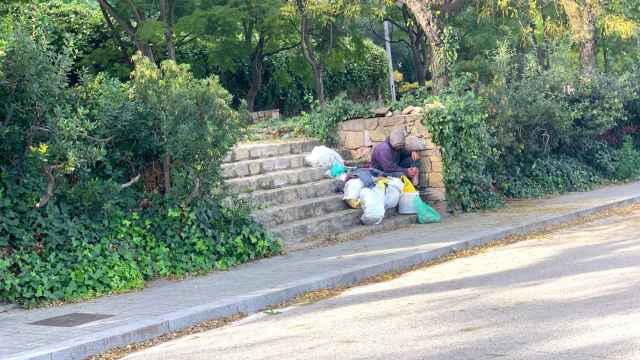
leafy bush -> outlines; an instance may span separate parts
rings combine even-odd
[[[57,184],[63,176],[79,171],[86,170],[105,156],[104,140],[98,137],[97,130],[102,124],[92,121],[84,107],[73,100],[73,90],[68,83],[67,75],[70,70],[71,62],[67,54],[57,54],[49,44],[41,39],[34,39],[23,30],[18,30],[10,40],[0,64],[0,73],[3,77],[0,81],[0,116],[3,120],[0,130],[3,137],[12,140],[0,145],[0,166],[9,166],[22,171],[28,167],[38,170],[43,178],[47,178],[47,185],[37,207],[43,207],[53,195]]]
[[[616,180],[627,180],[637,178],[640,174],[640,153],[634,143],[632,137],[625,137],[621,148],[614,152],[613,161],[613,171],[612,178]]]
[[[231,108],[231,96],[219,83],[217,78],[195,79],[186,65],[178,65],[172,61],[165,61],[158,67],[142,55],[134,56],[135,69],[132,73],[131,97],[140,104],[141,112],[138,116],[145,119],[150,128],[142,129],[147,137],[154,137],[158,145],[156,152],[163,157],[163,175],[166,188],[168,178],[178,177],[169,189],[163,189],[165,193],[184,197],[187,193],[190,199],[201,194],[203,188],[210,187],[219,177],[219,165],[224,156],[238,140],[243,120],[239,113]],[[167,159],[172,164],[170,169],[167,165]]]
[[[127,79],[130,71],[126,51],[123,56],[104,21],[103,17],[99,9],[85,2],[60,0],[52,0],[44,2],[40,1],[19,2],[5,1],[0,4],[0,31],[9,34],[16,31],[24,23],[28,23],[30,30],[44,35],[57,53],[68,52],[74,61],[69,76],[72,82],[76,82],[85,69],[95,72],[106,71],[123,79]]]
[[[591,189],[593,185],[599,183],[600,179],[594,170],[572,158],[564,157],[558,158],[536,159],[533,164],[522,173],[515,176],[506,176],[498,178],[498,187],[500,192],[509,198],[531,198],[544,196],[545,194],[570,192],[575,191],[585,191]]]
[[[196,273],[205,273],[215,269],[224,270],[241,263],[280,253],[280,244],[271,239],[270,235],[250,218],[246,208],[222,208],[214,202],[207,201],[188,208],[176,206],[161,206],[149,212],[125,214],[121,212],[115,212],[100,222],[95,219],[71,219],[62,209],[53,216],[45,218],[44,231],[56,227],[65,241],[54,242],[47,239],[38,240],[31,246],[4,250],[5,254],[0,262],[0,300],[19,303],[27,306],[45,302],[82,299],[140,288],[149,280],[159,277],[174,276]],[[23,222],[15,225],[23,227],[29,224]],[[60,230],[63,223],[65,232]]]
[[[351,100],[357,102],[365,102],[377,100],[379,96],[384,96],[387,88],[386,84],[387,78],[386,55],[383,49],[367,40],[359,41],[349,38],[339,43],[339,48],[332,52],[325,70],[325,86],[328,98],[336,97],[343,93]],[[311,69],[299,50],[295,49],[279,53],[270,57],[266,60],[264,85],[258,96],[257,103],[259,108],[264,109],[278,108],[282,114],[292,115],[297,114],[313,105],[309,100],[314,90],[314,79]],[[231,83],[235,79],[226,79]]]
[[[640,95],[632,81],[626,76],[597,75],[589,82],[583,80],[578,69],[567,62],[567,49],[561,46],[551,51],[549,68],[540,67],[534,54],[526,56],[526,61],[523,68],[519,66],[512,51],[502,46],[497,50],[493,60],[494,81],[482,90],[489,100],[490,116],[494,119],[497,139],[506,167],[516,167],[553,154],[571,156],[588,151],[594,139],[608,132],[622,127],[628,124],[628,112],[629,104]]]
[[[500,206],[503,202],[492,186],[491,163],[498,155],[495,145],[495,140],[491,130],[487,123],[488,115],[482,102],[474,91],[466,90],[468,78],[464,77],[454,81],[449,89],[440,96],[432,99],[427,111],[423,120],[425,125],[431,134],[434,142],[443,147],[444,180],[447,191],[447,198],[450,208],[466,211]]]
[[[366,118],[372,115],[370,107],[365,104],[357,104],[348,99],[345,94],[341,94],[334,99],[323,106],[316,104],[310,113],[304,113],[297,118],[306,136],[316,137],[329,146],[337,145],[337,126],[340,122],[356,118]]]
[[[419,87],[415,90],[405,94],[400,98],[400,100],[392,103],[392,109],[395,111],[402,111],[410,106],[423,106],[425,101],[430,97],[431,92],[430,87]]]
[[[370,39],[353,39],[344,45],[341,51],[334,52],[333,57],[329,61],[325,82],[327,94],[331,96],[337,96],[344,92],[352,101],[363,102],[374,101],[384,97],[387,87],[387,58],[384,49],[375,44]]]
[[[100,74],[92,78],[82,77],[73,85],[67,77],[71,71],[69,55],[57,53],[43,37],[18,30],[10,39],[0,55],[0,173],[0,301],[16,302],[29,306],[45,302],[81,299],[139,288],[148,280],[161,276],[179,276],[219,269],[278,253],[281,245],[250,217],[248,208],[243,206],[222,207],[222,199],[213,197],[211,190],[220,180],[218,173],[220,161],[240,135],[241,115],[230,107],[230,96],[214,78],[194,79],[185,67],[168,61],[158,67],[138,57],[130,86]],[[172,182],[170,190],[159,188],[159,164],[165,157]]]

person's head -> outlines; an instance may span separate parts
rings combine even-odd
[[[405,145],[405,133],[403,129],[396,129],[391,132],[389,139],[391,147],[396,150],[400,150],[404,149]]]

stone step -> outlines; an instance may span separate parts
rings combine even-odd
[[[377,225],[363,226],[357,226],[352,228],[347,231],[342,232],[331,238],[324,241],[329,242],[343,242],[360,239],[366,236],[378,233],[386,232],[408,227],[413,225],[417,225],[417,217],[414,215],[402,215],[395,213],[387,215],[381,224]],[[307,244],[308,247],[314,244]]]
[[[241,194],[240,193],[239,198],[247,201],[256,206],[264,208],[292,203],[303,200],[316,198],[334,194],[339,181],[335,179],[328,178],[305,184],[289,186],[270,190],[264,190]]]
[[[382,224],[378,225],[361,225],[360,218],[362,214],[362,209],[347,209],[322,216],[311,218],[290,223],[271,228],[273,234],[284,242],[285,246],[288,250],[298,250],[315,246],[319,244],[328,242],[345,241],[360,238],[373,233],[394,230],[402,226],[416,223],[416,219],[415,215],[398,215],[396,209],[388,209]]]
[[[331,213],[347,209],[348,207],[342,199],[342,194],[335,194],[326,196],[308,199],[278,206],[259,211],[254,214],[254,218],[260,223],[268,228],[272,228],[286,223],[290,223],[305,219],[312,219]]]
[[[304,167],[304,159],[307,154],[296,154],[294,155],[290,155],[267,158],[226,163],[221,166],[221,172],[223,179],[228,179],[252,176],[263,174],[275,171],[300,168]]]
[[[311,152],[314,147],[322,144],[317,139],[300,139],[291,141],[283,142],[255,143],[239,144],[226,156],[223,162],[227,163],[268,158],[289,155],[302,154]]]
[[[324,215],[302,220],[272,228],[271,231],[276,238],[281,239],[287,249],[294,247],[297,248],[302,246],[299,243],[314,241],[332,236],[346,229],[357,225],[360,223],[359,219],[362,214],[362,209],[347,209]]]
[[[267,190],[281,188],[290,185],[295,185],[311,183],[320,180],[324,178],[324,170],[317,168],[304,168],[279,171],[253,176],[232,179],[228,179],[226,182],[234,192],[239,194],[252,192],[260,190]]]

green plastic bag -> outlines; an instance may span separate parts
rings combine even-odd
[[[335,161],[331,169],[331,176],[333,177],[337,177],[347,172],[347,168],[341,163],[337,161]]]
[[[419,224],[438,223],[441,221],[441,216],[438,212],[423,201],[420,197],[416,197],[415,200],[417,218]]]

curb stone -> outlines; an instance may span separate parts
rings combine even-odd
[[[640,202],[640,196],[634,196],[627,199],[613,202],[603,205],[576,211],[570,213],[496,232],[432,250],[420,252],[399,259],[383,260],[376,264],[350,268],[345,270],[335,270],[284,285],[278,289],[255,292],[197,306],[104,331],[59,343],[55,346],[51,346],[20,353],[4,360],[37,360],[80,359],[133,343],[143,341],[205,321],[241,313],[255,313],[268,306],[288,301],[305,292],[350,285],[370,277],[393,271],[402,271],[417,265],[431,261],[455,251],[463,250],[479,246],[514,235],[523,235],[584,218],[602,211],[629,206]]]
[[[1,303],[0,304],[0,314],[6,312],[13,310],[18,308],[18,306],[13,304]]]

